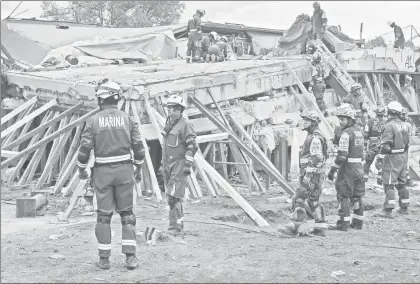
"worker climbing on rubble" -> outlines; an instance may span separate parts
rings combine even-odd
[[[382,131],[380,153],[384,155],[382,166],[382,180],[385,193],[385,201],[383,210],[374,215],[378,217],[389,218],[393,218],[392,211],[395,207],[395,187],[398,191],[399,199],[399,208],[398,212],[402,214],[408,214],[409,193],[406,187],[407,169],[407,155],[409,134],[401,121],[399,117],[402,111],[402,107],[400,103],[396,101],[393,101],[388,104],[388,120],[384,125]]]
[[[406,108],[403,108],[400,117],[401,122],[402,120],[403,128],[403,132],[405,136],[404,138],[408,145],[411,137],[415,135],[415,129],[414,125],[412,121],[408,116],[408,112]],[[414,185],[410,177],[409,172],[409,165],[408,161],[409,161],[408,157],[409,153],[409,146],[406,147],[405,155],[406,154],[407,173],[406,186],[410,187]]]
[[[165,180],[168,204],[170,208],[169,213],[169,226],[168,230],[173,230],[180,233],[184,227],[184,217],[182,201],[185,195],[187,176],[191,174],[194,156],[198,148],[196,140],[196,134],[192,123],[182,115],[186,105],[182,97],[175,95],[171,95],[168,99],[166,105],[168,109],[168,117],[162,133],[164,138],[163,141],[163,152],[162,156],[163,172],[163,176]]]
[[[213,31],[211,32],[210,32],[208,36],[204,36],[204,34],[201,41],[201,49],[200,58],[201,60],[205,60],[208,62],[207,58],[208,52],[209,47],[215,44],[216,44],[216,40],[218,37],[217,33]]]
[[[369,144],[367,148],[367,154],[365,159],[365,163],[363,167],[364,169],[364,178],[366,183],[369,175],[370,168],[375,158],[378,154],[380,145],[380,139],[382,128],[386,121],[385,119],[386,109],[383,107],[378,107],[375,112],[377,117],[368,120],[367,127],[364,134],[365,140],[367,140]]]
[[[339,219],[335,225],[328,228],[331,230],[347,231],[349,227],[361,230],[363,226],[363,212],[364,210],[362,198],[365,194],[365,183],[363,177],[363,169],[362,165],[364,140],[362,131],[355,125],[356,115],[355,111],[350,104],[342,104],[337,110],[337,117],[339,117],[342,131],[341,136],[339,140],[338,151],[335,163],[331,168],[328,174],[328,179],[333,181],[335,173],[338,171],[335,184],[339,206],[339,212],[338,210]],[[352,219],[350,216],[350,210],[352,206],[353,212]]]
[[[394,31],[395,40],[394,44],[394,48],[397,48],[404,49],[405,41],[404,35],[402,30],[400,26],[396,25],[394,21],[389,21],[388,24]]]
[[[327,116],[326,109],[326,105],[324,99],[324,95],[326,88],[325,82],[323,78],[319,76],[318,76],[310,82],[310,86],[308,90],[310,92],[312,92],[316,100],[316,102],[321,112],[326,116]]]
[[[315,40],[320,39],[320,34],[324,33],[326,30],[327,22],[328,22],[325,11],[321,8],[320,3],[316,0],[313,4],[313,6],[314,10],[313,15],[311,18],[312,25],[314,37]]]
[[[290,217],[291,222],[285,226],[278,229],[278,231],[286,235],[293,236],[297,236],[299,227],[305,221],[307,214],[315,219],[315,227],[309,232],[316,235],[325,236],[327,227],[325,220],[324,210],[319,201],[322,192],[321,185],[323,175],[321,171],[326,160],[327,150],[327,142],[319,128],[320,118],[318,112],[312,109],[302,111],[301,116],[303,119],[303,130],[309,132],[307,136],[300,154],[300,184],[293,198],[292,208],[293,212]]]
[[[133,190],[135,179],[139,182],[141,167],[145,154],[139,131],[139,125],[126,113],[117,109],[117,104],[120,97],[120,87],[117,83],[104,80],[97,90],[96,94],[101,111],[87,121],[81,140],[78,158],[79,175],[81,179],[87,179],[86,167],[92,150],[94,151],[95,161],[91,176],[97,200],[97,222],[95,230],[99,251],[99,258],[98,266],[103,269],[110,268],[109,258],[111,253],[111,231],[110,224],[114,209],[121,216],[122,230],[122,253],[126,255],[126,267],[133,270],[139,265],[136,256],[136,217],[133,212]],[[134,163],[136,167],[135,173],[130,150],[134,153]]]
[[[362,112],[367,110],[369,106],[369,102],[362,92],[362,85],[359,83],[353,83],[351,87],[349,95],[344,98],[343,101],[344,103],[348,103],[352,105],[356,112],[356,123],[359,127],[363,127],[362,118]]]
[[[188,20],[188,32],[187,55],[187,63],[193,62],[200,55],[200,51],[199,50],[201,46],[201,41],[202,37],[201,32],[201,18],[205,15],[205,11],[199,8],[193,16],[193,19]]]

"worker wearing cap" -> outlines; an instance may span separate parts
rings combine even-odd
[[[364,174],[365,182],[367,182],[371,165],[375,158],[378,154],[380,145],[380,139],[382,128],[386,121],[385,120],[386,109],[383,107],[378,107],[375,112],[377,117],[368,120],[367,125],[367,129],[365,129],[365,140],[369,141],[368,149],[363,168],[364,168]]]
[[[363,169],[362,165],[364,146],[364,140],[362,131],[355,124],[356,116],[355,111],[350,104],[342,104],[337,110],[337,117],[339,118],[342,132],[339,140],[338,151],[335,163],[331,168],[328,174],[328,179],[333,181],[335,173],[338,171],[335,184],[339,206],[338,216],[340,217],[335,226],[330,226],[329,230],[334,230],[347,231],[349,227],[357,229],[362,229],[363,225],[363,211],[364,211],[362,198],[365,194],[365,183],[363,177]],[[350,218],[350,208],[353,207],[353,214]]]
[[[327,23],[328,22],[325,11],[321,8],[320,3],[316,0],[313,4],[314,11],[312,16],[311,19],[313,30],[314,38],[315,40],[320,39],[320,34],[324,32],[325,32]]]
[[[385,193],[386,194],[384,206],[382,211],[375,214],[376,217],[393,218],[392,211],[395,207],[395,188],[397,188],[399,197],[399,208],[398,212],[402,214],[408,214],[409,194],[408,190],[406,188],[407,168],[406,157],[406,151],[408,147],[408,134],[405,132],[403,124],[399,117],[402,111],[402,105],[396,101],[393,101],[388,104],[388,121],[384,124],[381,136],[381,141],[380,154],[384,154],[382,169],[382,180]]]
[[[201,31],[201,18],[205,15],[205,11],[201,9],[198,9],[191,20],[188,21],[188,32],[187,55],[187,63],[188,63],[192,62],[195,58],[199,56],[199,54],[200,42],[202,38]]]
[[[120,97],[120,87],[117,83],[104,80],[98,88],[96,93],[101,111],[88,120],[82,135],[78,157],[79,176],[82,180],[87,178],[86,168],[91,151],[94,150],[95,161],[92,173],[93,185],[97,201],[97,221],[95,233],[97,239],[100,259],[97,265],[104,270],[110,268],[109,258],[111,253],[111,231],[110,224],[114,209],[121,216],[122,230],[122,253],[126,255],[126,268],[133,269],[139,265],[136,256],[136,234],[135,230],[136,218],[133,212],[133,189],[135,180],[140,181],[140,170],[145,154],[139,131],[139,125],[126,113],[117,109],[117,104]],[[135,173],[133,167],[133,160],[136,167]],[[134,157],[130,154],[132,149]]]
[[[403,108],[400,117],[401,122],[402,120],[403,128],[403,132],[404,140],[407,145],[405,150],[407,169],[407,173],[406,186],[412,186],[413,184],[410,177],[409,172],[409,165],[408,161],[409,149],[409,145],[410,139],[415,133],[415,128],[412,121],[408,116],[408,112],[406,108]]]
[[[397,48],[404,49],[405,41],[404,35],[402,30],[400,26],[396,25],[394,21],[391,21],[387,23],[392,29],[393,27],[395,37],[394,48]]]
[[[327,142],[319,128],[320,119],[319,114],[316,110],[310,109],[303,111],[301,115],[303,119],[303,130],[307,130],[308,134],[303,145],[300,155],[300,185],[292,199],[292,206],[293,212],[290,217],[291,222],[285,226],[278,229],[278,231],[286,235],[293,236],[297,236],[298,229],[305,220],[308,215],[315,219],[315,226],[310,232],[316,235],[325,236],[327,227],[325,220],[324,210],[319,201],[322,191],[321,187],[322,177],[322,169],[327,157]]]
[[[349,95],[344,98],[343,102],[351,104],[356,112],[356,124],[360,127],[364,126],[361,120],[362,112],[364,110],[368,111],[367,110],[368,104],[369,103],[365,97],[362,92],[362,85],[359,83],[353,83],[351,87]]]
[[[168,99],[166,105],[168,109],[168,118],[162,132],[163,137],[163,151],[162,155],[163,161],[163,176],[165,181],[168,204],[170,208],[169,213],[169,230],[173,230],[179,232],[183,230],[184,226],[184,216],[182,202],[185,195],[187,176],[190,175],[195,154],[198,149],[195,130],[191,122],[182,115],[186,105],[182,97],[175,95],[171,95]]]

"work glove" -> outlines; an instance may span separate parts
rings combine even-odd
[[[364,178],[364,182],[368,182],[369,177],[366,173],[363,178]]]
[[[140,166],[136,167],[136,169],[134,175],[136,183],[140,183],[141,179],[141,166]]]
[[[333,181],[334,180],[334,176],[337,170],[337,168],[333,167],[332,167],[329,172],[327,176],[327,178],[331,181]]]
[[[191,165],[185,165],[183,169],[183,172],[184,176],[188,176],[190,175],[192,170],[190,169],[192,169]]]
[[[307,91],[312,93],[312,89],[313,89],[311,85],[308,89],[309,90]]]
[[[382,185],[383,183],[383,182],[381,178],[377,178],[377,183],[378,185]]]
[[[80,168],[79,166],[79,178],[82,180],[86,180],[88,178],[88,174],[85,168]]]

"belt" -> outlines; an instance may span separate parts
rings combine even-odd
[[[393,154],[399,153],[403,153],[406,151],[403,149],[393,149],[393,151],[392,149],[390,153]]]
[[[360,158],[348,158],[347,161],[349,163],[361,163],[362,161],[362,159]]]
[[[111,166],[123,164],[132,164],[132,160],[128,160],[124,161],[120,161],[107,163],[99,163],[95,162],[94,165],[94,167],[98,167]]]

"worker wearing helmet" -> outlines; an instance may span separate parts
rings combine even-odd
[[[298,229],[305,220],[307,215],[312,216],[315,220],[315,226],[310,232],[316,235],[325,236],[327,227],[325,220],[324,210],[319,201],[322,192],[321,187],[322,176],[321,171],[326,160],[327,150],[327,142],[319,129],[320,117],[318,111],[311,109],[303,111],[301,115],[303,119],[303,130],[309,132],[307,136],[300,153],[300,184],[293,198],[293,202],[292,206],[293,212],[290,217],[291,222],[285,226],[278,229],[283,234],[297,237]]]
[[[200,61],[204,60],[208,57],[209,53],[209,47],[215,44],[216,43],[217,33],[213,31],[206,36],[207,35],[203,35],[201,42],[200,55]]]
[[[222,62],[226,60],[229,52],[228,51],[230,47],[227,42],[228,42],[228,40],[226,36],[221,36],[221,38],[220,36],[215,44],[214,44],[209,48],[208,57],[206,60],[208,62]]]
[[[397,48],[404,49],[405,41],[404,35],[402,30],[400,26],[396,25],[394,21],[389,21],[388,24],[394,31],[395,40],[394,44],[394,48]]]
[[[375,215],[379,217],[388,218],[393,218],[392,211],[395,207],[395,188],[397,188],[399,197],[399,213],[408,214],[407,210],[409,201],[409,194],[406,185],[407,172],[406,153],[408,146],[408,136],[405,132],[403,125],[399,117],[403,109],[400,103],[393,101],[388,104],[388,121],[384,124],[381,137],[381,141],[380,154],[384,154],[382,170],[382,180],[386,196],[383,210]]]
[[[199,57],[199,53],[200,43],[202,38],[201,31],[201,18],[204,16],[205,12],[204,10],[198,9],[194,15],[193,14],[193,19],[189,20],[187,28],[188,28],[188,32],[187,55],[187,63],[189,63],[196,59],[196,57]]]
[[[311,20],[313,30],[314,38],[315,40],[320,39],[320,34],[325,32],[327,23],[328,22],[325,11],[321,8],[320,3],[316,0],[313,4],[314,11]]]
[[[406,186],[412,186],[413,184],[410,177],[409,172],[408,156],[409,154],[409,143],[410,139],[415,133],[415,129],[414,125],[412,121],[408,116],[408,110],[405,108],[403,108],[400,117],[401,122],[402,120],[404,140],[406,144],[407,144],[405,154],[406,154],[407,174]]]
[[[133,212],[133,190],[135,179],[140,182],[140,170],[145,154],[145,150],[141,141],[138,123],[133,120],[130,115],[117,108],[117,103],[120,98],[120,86],[116,83],[104,79],[96,89],[100,112],[90,118],[87,122],[82,135],[78,157],[79,176],[82,180],[87,178],[86,168],[92,149],[94,153],[95,161],[92,171],[92,181],[97,201],[97,222],[95,230],[95,234],[98,242],[99,258],[98,266],[103,269],[110,268],[109,258],[111,253],[111,231],[110,224],[114,209],[121,216],[122,230],[122,253],[126,255],[126,268],[133,269],[139,265],[136,256],[136,217]],[[133,160],[136,167],[135,173],[133,167]],[[134,156],[130,155],[132,149]]]
[[[365,131],[365,139],[369,142],[367,154],[365,159],[365,163],[363,167],[364,169],[364,173],[365,183],[368,179],[369,173],[371,165],[375,158],[378,154],[380,145],[380,140],[382,128],[386,121],[385,117],[386,113],[386,108],[381,106],[376,109],[375,114],[376,112],[376,117],[368,120],[367,127]]]
[[[362,229],[363,223],[363,205],[362,198],[365,194],[365,183],[363,177],[363,169],[362,165],[364,146],[364,140],[362,131],[355,124],[356,114],[352,106],[348,104],[342,104],[337,110],[337,116],[340,120],[341,131],[342,131],[339,141],[337,156],[335,160],[335,165],[332,166],[328,174],[328,179],[333,181],[335,173],[338,171],[337,178],[335,184],[338,199],[340,207],[338,212],[339,218],[335,226],[330,227],[331,230],[336,230],[347,231],[349,227],[357,229]],[[353,214],[351,219],[350,215],[350,207],[353,206]]]
[[[162,161],[163,175],[166,186],[166,191],[169,208],[169,229],[180,233],[184,227],[184,217],[182,201],[185,195],[187,176],[191,174],[191,170],[195,154],[198,148],[196,140],[196,134],[192,123],[182,115],[186,105],[182,96],[172,95],[168,98],[166,105],[168,112],[168,117],[162,133],[163,135]]]
[[[366,110],[367,112],[368,102],[366,98],[362,92],[362,85],[359,83],[353,83],[351,87],[349,95],[345,97],[343,101],[344,103],[348,103],[352,105],[356,112],[356,123],[359,127],[363,127],[363,124],[361,120],[362,114],[362,110]]]
[[[313,76],[308,89],[308,91],[313,93],[314,96],[317,104],[322,113],[325,113],[326,109],[326,105],[324,100],[323,100],[326,87],[325,82],[323,77],[317,76]]]

